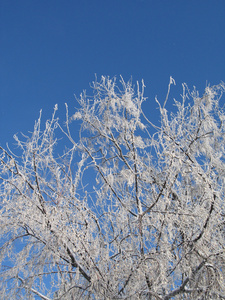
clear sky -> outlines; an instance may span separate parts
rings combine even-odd
[[[181,91],[181,83],[186,82],[191,88],[194,84],[202,93],[207,83],[213,85],[225,80],[225,0],[68,0],[0,0],[0,145],[4,147],[8,140],[11,145],[13,133],[20,132],[26,133],[32,130],[34,122],[38,117],[41,108],[44,113],[44,119],[51,116],[55,103],[59,103],[60,115],[63,120],[64,108],[64,103],[68,102],[72,114],[75,105],[74,94],[79,95],[83,89],[88,89],[91,81],[97,76],[106,75],[119,77],[120,73],[126,81],[132,76],[134,81],[144,79],[146,86],[146,91],[145,95],[149,98],[145,105],[146,113],[151,119],[152,104],[156,94],[163,103],[166,94],[170,75],[176,80],[177,86],[171,90],[179,94]]]

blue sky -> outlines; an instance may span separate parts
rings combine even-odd
[[[180,95],[181,91],[181,83],[186,82],[191,88],[194,84],[202,93],[207,83],[213,85],[225,80],[225,0],[110,0],[18,0],[0,0],[0,145],[5,146],[7,140],[11,146],[13,133],[31,131],[41,108],[45,119],[51,116],[55,103],[59,104],[60,118],[64,119],[64,102],[68,103],[72,113],[75,105],[74,94],[79,95],[83,89],[88,89],[90,82],[94,80],[95,76],[108,75],[112,77],[122,75],[126,81],[132,76],[134,81],[144,79],[146,86],[146,95],[149,99],[145,104],[146,114],[154,119],[154,98],[156,94],[162,103],[166,95],[170,75],[176,80],[177,86],[172,88],[172,94]]]

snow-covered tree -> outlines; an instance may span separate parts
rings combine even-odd
[[[219,102],[225,87],[223,83],[205,89],[205,94],[201,98],[196,90],[190,91],[184,84],[182,97],[174,102],[173,114],[167,111],[170,86],[175,82],[171,77],[166,100],[162,103],[156,99],[160,120],[159,124],[153,124],[150,116],[156,112],[143,112],[144,84],[134,87],[131,82],[126,83],[121,79],[119,84],[113,79],[102,77],[101,82],[93,82],[94,96],[89,98],[84,92],[78,100],[79,107],[71,117],[66,105],[66,122],[59,123],[56,106],[52,117],[42,129],[40,116],[30,137],[15,138],[19,148],[15,155],[12,150],[0,148],[0,244],[1,278],[0,283],[1,299],[157,299],[225,299],[225,114]],[[60,143],[66,146],[62,152]]]

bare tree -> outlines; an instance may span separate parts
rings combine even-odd
[[[0,283],[1,299],[97,299],[225,299],[225,206],[224,202],[225,180],[225,115],[219,101],[225,89],[224,84],[207,88],[201,98],[195,88],[191,93],[184,84],[181,101],[174,101],[176,111],[171,115],[166,109],[171,84],[175,83],[171,77],[166,100],[162,106],[157,99],[160,116],[160,125],[154,125],[150,120],[152,112],[143,113],[144,85],[134,88],[131,82],[126,83],[121,79],[119,86],[114,79],[102,77],[101,82],[93,82],[94,96],[88,98],[84,92],[78,100],[79,107],[71,118],[67,109],[65,126],[60,124],[56,116],[57,106],[42,130],[39,118],[30,137],[15,138],[21,151],[17,156],[10,151],[0,147],[0,212],[1,279]],[[58,154],[61,135],[66,146],[62,156]],[[78,140],[74,125],[81,127]]]

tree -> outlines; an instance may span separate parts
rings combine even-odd
[[[162,299],[225,299],[225,206],[224,202],[225,180],[225,115],[219,101],[225,88],[223,83],[207,88],[201,98],[195,88],[192,93],[184,83],[181,101],[173,101],[177,111],[170,114],[166,108],[171,84],[175,83],[171,77],[166,100],[162,106],[157,99],[160,116],[160,125],[154,125],[142,110],[144,98],[144,85],[135,89],[131,82],[125,83],[122,79],[118,87],[116,79],[102,77],[101,82],[93,82],[94,96],[88,98],[84,92],[78,100],[79,107],[70,118],[67,106],[65,126],[61,125],[56,116],[57,105],[51,118],[41,129],[41,117],[36,121],[31,137],[15,138],[21,152],[17,155],[1,147],[0,166],[1,287],[2,299]],[[66,149],[59,156],[60,133]],[[76,132],[77,126],[81,126],[78,140]]]

